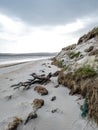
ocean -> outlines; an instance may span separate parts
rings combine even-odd
[[[12,64],[21,63],[29,61],[31,61],[43,59],[51,58],[55,56],[57,54],[55,53],[32,53],[28,54],[0,54],[0,65]]]

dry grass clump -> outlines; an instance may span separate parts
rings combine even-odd
[[[32,104],[33,108],[39,109],[40,108],[44,105],[44,100],[42,99],[36,99],[38,98],[34,99]]]
[[[58,83],[63,85],[71,89],[70,94],[81,94],[85,99],[86,97],[87,105],[88,112],[87,115],[88,119],[93,119],[98,125],[98,77],[96,72],[92,67],[88,66],[83,66],[85,67],[82,67],[78,69],[73,73],[74,72],[70,72],[66,74],[64,74],[64,71],[61,71],[59,74],[58,79]]]
[[[76,84],[80,85],[80,83],[82,87],[82,83],[80,82],[84,82],[82,81],[89,79],[87,78],[92,78],[92,77],[97,75],[96,71],[91,67],[89,66],[86,66],[78,68],[75,72],[69,72],[66,74],[64,74],[64,70],[62,70],[59,74],[58,79],[58,83],[61,84],[62,84],[69,87],[70,88],[71,88]]]
[[[8,129],[6,130],[17,130],[18,125],[21,123],[22,123],[22,119],[17,117],[14,117],[14,120],[8,124]]]
[[[88,119],[92,119],[93,120],[98,124],[98,78],[95,78],[97,79],[93,82],[93,86],[89,89],[88,88],[87,98],[88,112]]]
[[[75,79],[89,78],[94,76],[97,75],[96,71],[91,67],[89,65],[85,65],[87,66],[81,67],[75,71],[75,75],[74,73]]]
[[[78,58],[80,56],[80,52],[75,52],[73,51],[68,53],[69,58],[74,59],[74,58]]]
[[[47,95],[48,94],[48,90],[45,88],[41,86],[36,86],[34,89],[34,91],[38,91],[36,92],[42,95]]]
[[[60,60],[56,60],[56,58],[55,58],[53,59],[52,60],[52,65],[56,65],[57,67],[62,68],[63,66],[63,60],[58,61]]]

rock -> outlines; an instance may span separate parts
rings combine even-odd
[[[32,102],[33,108],[39,109],[37,108],[41,108],[44,104],[44,100],[42,99],[34,99],[33,104]]]
[[[8,124],[8,129],[6,130],[17,130],[17,126],[18,127],[21,122],[22,124],[22,119],[17,117],[14,117],[14,120]]]
[[[51,98],[51,102],[52,101],[56,100],[56,96],[54,96]]]
[[[28,114],[28,116],[25,121],[24,125],[26,125],[28,122],[29,121],[32,119],[38,118],[37,117],[37,113],[33,112],[32,112]]]
[[[36,86],[34,89],[35,92],[36,90],[39,94],[43,95],[47,95],[48,94],[48,90],[45,88],[41,86]]]
[[[86,52],[91,52],[93,50],[94,46],[90,46],[89,48],[84,50]]]

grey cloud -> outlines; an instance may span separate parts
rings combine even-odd
[[[18,17],[25,21],[34,25],[50,25],[63,24],[74,21],[76,18],[80,18],[84,16],[88,15],[94,12],[94,11],[98,11],[98,0],[0,0],[0,9],[11,15]]]

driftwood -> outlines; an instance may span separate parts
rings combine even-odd
[[[30,88],[32,84],[42,84],[40,85],[46,84],[51,80],[49,79],[53,76],[52,75],[50,72],[47,76],[43,75],[37,75],[36,73],[32,73],[31,76],[34,78],[32,79],[28,79],[28,81],[24,82],[20,82],[17,84],[12,85],[11,87],[13,87],[15,89],[19,88],[23,86],[25,88],[23,89],[27,89],[26,90]]]

